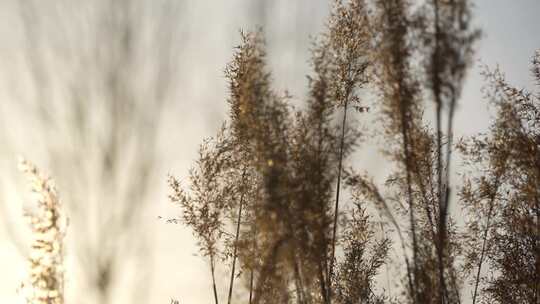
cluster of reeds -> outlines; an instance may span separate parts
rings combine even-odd
[[[184,221],[200,240],[211,239],[213,244],[219,243],[226,263],[232,263],[227,303],[231,302],[235,277],[246,279],[250,303],[389,303],[394,301],[413,303],[461,303],[463,283],[470,282],[471,270],[475,268],[473,303],[477,301],[478,285],[483,281],[483,298],[500,303],[537,303],[538,289],[538,282],[538,186],[538,96],[510,87],[498,73],[489,73],[493,89],[489,95],[501,110],[490,135],[459,146],[467,158],[486,165],[481,171],[485,176],[470,179],[459,192],[460,202],[472,216],[463,230],[450,215],[452,153],[455,148],[453,141],[453,117],[479,32],[470,25],[470,1],[427,1],[415,6],[407,0],[380,1],[335,1],[326,31],[315,40],[311,60],[313,72],[308,78],[309,93],[304,111],[294,110],[287,102],[288,97],[272,90],[271,74],[266,70],[264,40],[261,32],[243,34],[243,40],[227,69],[230,86],[230,118],[215,144],[215,154],[228,153],[226,157],[201,157],[191,176],[190,190],[183,190],[176,180],[172,179],[173,200],[184,208]],[[383,152],[395,166],[383,187],[376,185],[368,175],[342,169],[344,162],[357,146],[361,137],[357,126],[346,118],[350,111],[365,113],[367,108],[362,96],[374,96],[373,108],[380,113],[383,123],[379,133],[386,143]],[[377,239],[366,208],[373,205],[394,229],[399,244],[397,250],[403,258],[403,294],[390,295],[376,288],[375,278],[381,266],[389,262],[390,238]],[[201,186],[199,174],[207,168],[221,168],[222,179],[217,172],[207,186]],[[203,244],[200,251],[210,258],[215,302],[219,303],[214,278],[214,254]],[[340,191],[350,189],[353,208],[340,209]],[[488,260],[495,275],[480,278],[481,265]],[[516,266],[523,267],[519,286],[512,286]],[[540,72],[538,54],[534,61],[533,73],[538,80]],[[199,200],[186,198],[185,192],[211,200],[201,204]],[[426,110],[432,102],[434,123],[428,122]],[[497,188],[507,191],[504,199],[497,196]],[[193,212],[198,208],[207,208],[207,212]],[[240,262],[239,273],[235,269],[238,258]]]
[[[378,248],[377,259],[385,260],[388,244],[384,243],[383,250],[372,244],[372,240],[366,237],[355,241],[352,235],[346,240],[337,239],[339,196],[334,190],[340,188],[343,161],[352,151],[359,137],[357,129],[347,127],[347,111],[354,107],[362,109],[358,91],[367,84],[369,63],[370,31],[367,8],[361,0],[348,3],[336,2],[327,30],[315,43],[312,54],[313,73],[309,78],[309,94],[305,111],[294,110],[289,104],[287,95],[277,93],[272,89],[271,76],[267,70],[263,36],[261,32],[243,34],[243,39],[226,71],[230,90],[230,118],[222,134],[226,134],[228,161],[222,167],[220,158],[201,157],[191,174],[189,190],[183,190],[175,179],[171,180],[172,200],[183,206],[185,223],[193,228],[198,239],[206,239],[212,235],[221,235],[223,254],[231,264],[231,278],[229,285],[228,304],[232,301],[233,284],[236,276],[236,260],[239,259],[239,275],[247,281],[250,303],[330,303],[332,298],[346,299],[353,296],[341,282],[339,294],[334,294],[332,284],[340,277],[355,275],[371,280],[381,263],[376,263],[371,271],[365,273],[359,269],[345,269],[349,264],[335,263],[336,244],[344,242],[351,260],[357,259],[360,251],[370,252]],[[197,182],[199,173],[208,167],[219,167],[228,178],[221,180],[221,185],[206,193]],[[214,201],[213,206],[221,205],[220,217],[223,221],[212,220],[211,213],[192,212],[206,205],[185,198],[185,192]],[[367,218],[355,217],[345,221],[358,229],[368,228]],[[213,255],[202,245],[201,254],[209,257],[211,274],[214,272]],[[222,202],[215,201],[213,193],[223,191]],[[344,111],[339,123],[334,122],[339,110]],[[228,227],[234,227],[234,235],[228,238]],[[360,292],[370,294],[367,283]],[[219,302],[214,289],[215,303]]]
[[[466,181],[460,193],[460,197],[467,212],[467,232],[464,238],[466,242],[466,270],[472,274],[473,292],[473,303],[481,302],[510,303],[538,303],[540,299],[540,93],[518,88],[508,83],[501,71],[497,69],[493,71],[486,69],[484,74],[488,82],[485,91],[486,96],[497,111],[496,117],[487,133],[460,142],[458,147],[467,157],[466,165],[469,169],[464,175]],[[536,83],[540,85],[540,51],[536,52],[532,62],[532,73]],[[485,275],[485,268],[489,269],[490,275]]]

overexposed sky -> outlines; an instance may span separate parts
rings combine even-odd
[[[276,87],[281,90],[288,89],[297,101],[305,95],[306,75],[309,71],[308,59],[311,36],[321,32],[329,7],[327,1],[319,0],[232,0],[224,1],[196,0],[179,0],[182,6],[181,17],[175,26],[179,27],[182,37],[177,46],[181,53],[177,68],[179,76],[175,85],[174,101],[167,110],[162,122],[159,146],[161,152],[157,170],[154,190],[147,214],[141,225],[150,229],[155,237],[152,248],[153,265],[137,265],[124,275],[137,275],[137,267],[150,267],[154,268],[153,283],[148,286],[151,303],[169,303],[170,298],[180,299],[182,303],[211,303],[211,297],[208,265],[195,254],[197,250],[190,231],[180,226],[166,224],[158,220],[158,216],[174,216],[179,212],[167,201],[166,174],[170,172],[184,178],[196,155],[197,148],[203,137],[213,135],[226,116],[227,106],[226,102],[227,84],[224,74],[225,65],[231,58],[234,46],[239,44],[239,29],[253,29],[255,24],[263,23],[267,36],[269,61]],[[475,22],[483,31],[483,37],[478,44],[475,66],[470,70],[455,118],[456,136],[469,135],[486,130],[490,117],[480,91],[483,81],[479,74],[481,63],[493,67],[498,64],[511,82],[521,86],[532,87],[529,69],[530,59],[536,49],[540,48],[540,0],[478,0],[474,11]],[[19,235],[25,235],[15,226],[23,224],[19,208],[20,198],[13,191],[23,180],[13,181],[9,165],[15,167],[15,154],[22,154],[40,164],[45,161],[38,143],[21,140],[15,151],[0,143],[0,191],[3,191],[0,224],[0,303],[17,303],[16,289],[24,273],[24,263],[8,235],[8,225]],[[15,0],[0,0],[0,97],[0,135],[5,134],[13,138],[31,138],[32,121],[20,113],[12,113],[9,106],[4,106],[13,96],[9,93],[14,85],[24,89],[28,79],[18,78],[20,66],[21,29]],[[72,286],[77,286],[77,271],[67,269],[68,299],[80,298],[82,290]],[[65,21],[78,22],[71,14],[78,14],[76,6],[65,13]],[[367,166],[371,170],[378,170],[371,159],[359,159],[358,164]],[[220,292],[225,293],[225,284],[220,284]],[[84,7],[91,6],[92,1],[85,1]],[[51,1],[52,10],[58,1]],[[75,300],[67,303],[81,303]]]

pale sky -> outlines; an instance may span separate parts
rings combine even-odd
[[[174,216],[180,212],[167,201],[166,174],[170,172],[182,178],[187,176],[187,171],[196,156],[197,148],[203,137],[213,135],[226,116],[226,100],[227,84],[223,71],[233,52],[233,47],[239,43],[239,29],[251,29],[263,15],[268,44],[269,61],[276,88],[287,89],[299,100],[304,96],[310,43],[309,36],[320,32],[328,11],[327,0],[285,0],[267,1],[265,11],[252,11],[255,6],[265,1],[235,0],[222,1],[188,0],[182,2],[182,18],[177,22],[185,38],[181,46],[182,56],[179,65],[180,76],[176,88],[176,100],[168,110],[163,122],[163,131],[160,138],[160,148],[163,154],[159,161],[152,202],[142,225],[152,230],[154,237],[152,251],[154,262],[149,267],[154,269],[153,282],[148,286],[151,303],[169,303],[170,298],[177,298],[183,303],[208,303],[212,301],[208,265],[196,255],[197,251],[190,231],[178,225],[168,225],[158,220],[158,216]],[[535,49],[540,48],[540,0],[478,0],[474,10],[475,22],[483,31],[483,38],[478,42],[475,66],[470,70],[455,118],[456,136],[469,135],[486,130],[490,117],[480,91],[483,81],[480,75],[480,65],[499,66],[506,74],[510,82],[520,86],[533,87],[528,67]],[[0,222],[0,303],[17,303],[16,289],[24,275],[24,263],[8,235],[6,226],[21,225],[20,197],[13,193],[11,185],[23,183],[22,178],[17,181],[6,181],[11,178],[9,166],[15,166],[15,155],[21,153],[37,162],[44,161],[39,148],[23,140],[15,151],[4,149],[4,143],[0,142],[0,191],[4,191]],[[18,68],[16,59],[20,42],[20,25],[13,0],[0,0],[0,48],[0,128],[11,137],[26,137],[27,132],[32,132],[31,122],[20,116],[14,117],[2,104],[11,96],[5,92],[15,83],[24,88],[25,79],[12,78]],[[69,287],[78,285],[76,272],[67,268],[67,299],[81,298],[81,289]],[[371,159],[359,159],[358,164],[367,166],[371,170],[379,170]],[[220,293],[225,293],[226,284],[220,284]],[[77,299],[66,303],[80,303]],[[120,294],[118,303],[122,303]]]

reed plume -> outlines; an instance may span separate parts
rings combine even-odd
[[[64,268],[63,255],[65,228],[65,220],[55,185],[53,180],[43,174],[31,163],[21,158],[19,162],[19,168],[27,177],[31,191],[35,196],[36,212],[26,212],[25,216],[29,219],[32,235],[32,241],[30,253],[28,260],[30,276],[27,283],[23,283],[22,289],[28,303],[36,304],[40,303],[47,304],[64,304]]]
[[[473,303],[481,302],[498,303],[537,303],[540,299],[540,223],[540,96],[525,89],[518,88],[510,84],[499,69],[491,70],[487,69],[484,73],[488,83],[484,91],[490,103],[497,111],[496,117],[489,130],[486,134],[476,136],[460,143],[459,147],[466,157],[466,166],[470,170],[465,174],[466,182],[460,193],[460,197],[467,214],[467,232],[463,238],[467,245],[465,269],[473,274]],[[540,84],[540,56],[538,51],[532,61],[531,71],[536,82]],[[486,275],[482,268],[489,268],[491,275]]]

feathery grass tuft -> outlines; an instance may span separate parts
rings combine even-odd
[[[25,215],[29,221],[32,232],[32,241],[30,253],[28,259],[30,275],[27,283],[23,283],[22,287],[27,303],[36,304],[40,303],[47,304],[60,304],[64,303],[63,243],[66,225],[54,181],[40,172],[33,164],[21,158],[18,169],[26,175],[30,185],[31,191],[35,196],[37,210],[33,212],[26,211]]]

